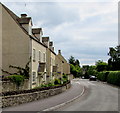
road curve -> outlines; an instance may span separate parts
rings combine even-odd
[[[65,106],[55,110],[58,111],[118,111],[118,88],[111,86],[107,84],[103,84],[102,82],[93,81],[85,80],[79,80],[80,84],[86,87],[86,90],[83,96],[80,97],[80,98],[73,102],[69,104],[68,104]]]

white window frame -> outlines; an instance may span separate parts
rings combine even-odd
[[[38,56],[38,60],[41,61],[41,51],[39,50]]]
[[[32,82],[36,82],[36,72],[34,70],[32,73]]]
[[[46,55],[47,54],[43,53],[43,62],[46,62]]]
[[[33,61],[36,61],[36,50],[37,49],[33,48]]]

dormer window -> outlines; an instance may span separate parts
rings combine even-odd
[[[32,21],[31,17],[27,17],[27,14],[21,14],[21,18],[17,19],[18,21],[21,25],[28,33],[30,35],[32,35]]]

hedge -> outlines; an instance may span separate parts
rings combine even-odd
[[[111,71],[108,76],[107,81],[108,83],[120,86],[120,71]]]
[[[101,81],[102,81],[112,84],[119,86],[120,86],[120,71],[102,71],[104,72],[99,72],[97,76],[97,78]]]
[[[97,78],[101,81],[106,82],[107,80],[107,79],[109,72],[107,71],[102,71],[104,72],[99,72],[97,76]]]

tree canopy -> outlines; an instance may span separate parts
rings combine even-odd
[[[98,72],[102,71],[106,71],[108,68],[108,64],[107,63],[102,61],[103,60],[98,60],[96,63],[96,68]]]
[[[114,48],[113,47],[109,48],[109,53],[107,54],[111,57],[108,59],[108,65],[110,70],[120,70],[120,46],[118,46]]]
[[[70,66],[70,70],[71,74],[73,74],[75,78],[78,77],[82,76],[81,75],[81,72],[80,63],[78,59],[76,59],[72,56],[70,56],[69,60]]]

